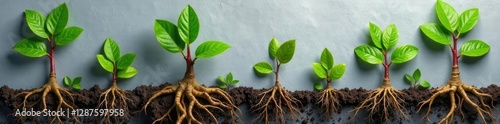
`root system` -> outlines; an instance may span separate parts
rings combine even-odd
[[[336,90],[329,86],[327,88],[320,92],[320,98],[317,104],[318,105],[322,107],[324,115],[323,117],[326,118],[331,116],[341,108],[339,97],[341,97],[345,100],[345,96],[343,92]]]
[[[282,87],[278,81],[277,81],[275,85],[270,89],[258,94],[259,99],[260,98],[259,102],[251,107],[251,111],[255,113],[255,112],[260,113],[257,117],[258,120],[263,120],[268,124],[270,123],[272,117],[273,118],[274,118],[276,123],[286,123],[285,118],[285,112],[287,108],[290,115],[291,113],[291,116],[292,120],[297,117],[298,117],[299,113],[297,106],[301,104],[299,100],[295,98],[286,90]]]
[[[99,109],[109,111],[101,116],[103,117],[102,122],[103,123],[118,123],[121,121],[125,121],[127,120],[131,117],[128,113],[128,105],[127,105],[130,101],[133,105],[134,104],[132,99],[131,99],[126,96],[130,96],[130,93],[125,91],[125,90],[120,89],[116,84],[116,82],[113,82],[112,86],[101,94],[99,100],[100,102],[97,108]]]

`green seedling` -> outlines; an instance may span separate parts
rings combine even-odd
[[[70,90],[74,89],[79,90],[81,90],[81,86],[80,83],[82,79],[82,77],[77,77],[72,80],[70,77],[66,76],[64,78],[64,82],[66,85],[66,86],[70,88]]]
[[[426,80],[420,81],[421,76],[421,72],[420,69],[417,68],[413,73],[412,75],[408,74],[405,74],[405,77],[407,81],[411,84],[412,88],[416,89],[418,87],[424,89],[426,89],[430,87],[432,85]]]
[[[173,85],[167,86],[152,95],[144,106],[142,110],[146,111],[147,106],[155,99],[161,95],[170,94],[175,94],[174,105],[161,117],[155,120],[154,123],[161,121],[167,117],[171,119],[170,112],[175,111],[177,118],[174,119],[178,124],[183,123],[209,123],[204,121],[211,121],[200,115],[209,115],[214,123],[218,123],[217,118],[213,113],[214,111],[218,110],[229,113],[233,122],[240,119],[236,111],[240,111],[239,109],[234,103],[230,95],[222,89],[206,87],[198,84],[195,78],[194,65],[197,59],[211,58],[224,52],[231,47],[231,46],[223,42],[212,40],[201,43],[196,49],[194,60],[191,54],[191,45],[197,38],[200,27],[198,17],[194,9],[189,4],[181,13],[178,20],[177,27],[175,24],[165,20],[157,19],[154,23],[154,31],[158,42],[162,48],[172,53],[181,53],[186,63],[186,71],[183,79],[179,82]]]
[[[231,72],[229,73],[228,73],[226,77],[220,76],[218,76],[218,78],[221,83],[219,84],[219,88],[223,89],[227,89],[226,90],[232,86],[237,84],[239,81],[240,80],[235,80],[234,81],[233,76]]]
[[[129,119],[129,115],[127,114],[128,108],[127,102],[133,102],[129,99],[130,93],[117,87],[117,78],[131,78],[138,73],[137,69],[131,66],[137,54],[129,53],[125,54],[121,56],[120,48],[118,44],[111,38],[106,38],[103,49],[104,54],[97,54],[96,57],[98,61],[102,68],[108,72],[112,73],[112,83],[110,88],[109,88],[101,94],[99,99],[100,103],[97,108],[100,109],[104,109],[108,110],[115,109],[120,109],[126,112],[123,116],[112,116],[111,114],[107,114],[103,115],[103,123],[118,123],[120,120]]]
[[[388,58],[388,52],[397,44],[398,40],[398,30],[395,24],[390,25],[383,32],[375,23],[369,23],[370,36],[375,46],[367,45],[361,45],[355,48],[355,52],[358,57],[362,60],[370,64],[379,64],[383,65],[384,69],[384,75],[382,84],[376,89],[368,92],[368,97],[357,107],[352,111],[355,111],[355,117],[359,111],[364,108],[368,110],[368,118],[372,119],[372,116],[377,114],[380,115],[381,113],[382,120],[388,123],[392,112],[397,112],[405,118],[408,116],[405,113],[405,107],[401,105],[404,104],[402,97],[404,93],[394,88],[393,87],[390,81],[390,76],[389,69],[392,64],[397,64],[404,63],[413,59],[418,53],[419,49],[412,45],[405,45],[397,47],[392,53],[389,61]]]
[[[335,89],[331,87],[331,83],[333,80],[337,80],[341,78],[344,74],[346,69],[346,64],[340,64],[334,65],[334,58],[330,51],[326,48],[325,48],[321,54],[320,63],[316,62],[312,64],[314,71],[319,78],[324,79],[325,79],[327,83],[327,87],[323,91],[323,86],[322,83],[315,83],[313,87],[317,90],[322,90],[320,94],[321,96],[317,104],[318,104],[324,108],[324,112],[326,116],[332,115],[340,108],[339,97],[339,96],[344,98],[344,93]]]
[[[25,108],[27,99],[32,95],[39,93],[42,93],[41,100],[43,105],[43,109],[48,109],[46,103],[47,93],[52,92],[58,101],[57,108],[49,108],[52,110],[58,110],[64,107],[74,110],[74,107],[64,100],[63,94],[70,96],[74,95],[65,89],[60,87],[57,81],[56,75],[55,58],[55,51],[57,47],[66,45],[74,41],[83,32],[82,28],[74,26],[66,28],[69,18],[69,11],[65,2],[57,7],[49,14],[47,18],[39,12],[32,10],[25,10],[26,21],[30,30],[37,36],[32,38],[24,38],[14,45],[12,49],[21,54],[28,57],[39,58],[39,57],[48,56],[50,63],[50,73],[48,82],[41,88],[26,92],[23,92],[17,95],[24,95],[23,108]],[[63,123],[60,116],[55,116],[51,121],[52,124],[57,119],[59,123]],[[79,121],[76,116],[72,116],[75,121]],[[49,44],[48,49],[45,40]]]
[[[292,40],[287,41],[281,45],[277,39],[273,38],[270,42],[269,47],[269,54],[271,58],[275,60],[276,68],[274,71],[271,64],[267,62],[259,62],[252,67],[259,73],[264,74],[269,74],[274,72],[275,76],[275,83],[273,87],[259,94],[258,93],[259,102],[251,107],[251,111],[259,113],[258,118],[260,120],[264,120],[266,124],[270,123],[270,119],[274,118],[276,123],[286,123],[284,117],[285,113],[285,109],[288,109],[291,116],[293,118],[297,117],[299,112],[297,106],[301,104],[299,100],[295,98],[285,89],[281,85],[279,79],[279,70],[281,65],[289,62],[293,57],[295,51],[296,41]]]
[[[450,98],[451,107],[448,113],[437,123],[453,123],[453,118],[456,113],[456,109],[462,110],[462,103],[469,105],[475,110],[484,123],[487,123],[484,115],[489,116],[490,120],[495,120],[495,119],[491,112],[491,106],[486,104],[484,99],[486,98],[493,99],[492,95],[484,93],[478,88],[463,83],[460,77],[458,59],[463,56],[470,57],[479,57],[488,53],[491,47],[486,43],[480,40],[471,40],[464,43],[461,48],[460,53],[457,47],[459,36],[471,30],[477,22],[479,18],[479,8],[473,8],[466,10],[459,15],[452,6],[446,3],[441,0],[437,0],[436,5],[436,12],[441,24],[431,23],[420,25],[420,30],[433,41],[444,45],[448,45],[451,50],[452,58],[452,66],[451,77],[446,85],[435,90],[434,94],[428,99],[419,103],[420,106],[418,112],[424,105],[428,105],[428,109],[424,117],[425,119],[429,115],[433,101],[439,96],[446,95]],[[476,102],[471,100],[469,95],[473,95],[479,100]],[[462,112],[462,117],[464,116]]]

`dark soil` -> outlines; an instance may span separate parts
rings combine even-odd
[[[153,101],[145,112],[140,110],[151,95],[165,86],[172,85],[167,83],[159,86],[144,85],[139,86],[132,90],[126,90],[131,94],[127,97],[132,99],[134,104],[128,104],[128,113],[133,117],[147,117],[143,119],[150,121],[160,117],[173,105],[174,95],[165,95],[160,97]],[[324,122],[326,119],[319,116],[322,109],[316,105],[319,95],[319,91],[295,91],[291,94],[302,103],[299,107],[302,116],[294,120],[289,120],[289,122],[301,123]],[[22,109],[23,96],[15,97],[18,93],[29,90],[25,89],[12,89],[7,86],[0,87],[0,102],[11,110],[9,117],[17,122],[6,122],[9,123],[28,122],[37,123],[46,123],[50,118],[20,117],[14,115],[15,109]],[[70,96],[63,96],[69,103],[74,105],[79,109],[96,109],[99,97],[105,89],[101,89],[97,84],[93,88],[72,92],[79,95],[74,96],[74,101],[71,101]],[[417,113],[415,108],[420,101],[423,101],[430,97],[433,90],[404,89],[403,92],[407,94],[404,98],[407,104],[405,104],[408,112],[409,119],[413,119],[413,117],[422,117],[417,115],[425,113],[426,109],[422,108],[421,112]],[[229,94],[233,97],[234,101],[237,106],[250,106],[255,105],[258,101],[257,95],[265,89],[254,89],[250,87],[237,87],[229,90]],[[357,106],[365,99],[367,90],[360,88],[350,89],[349,88],[337,89],[345,93],[345,99],[339,98],[341,106]],[[446,114],[442,112],[448,112],[449,104],[449,100],[448,96],[442,96],[436,100],[432,106],[431,114],[436,114],[439,119]],[[495,105],[500,104],[500,87],[494,84],[480,89],[484,92],[493,95],[494,100],[487,99],[486,101]],[[478,120],[477,115],[472,111],[471,107],[463,106],[461,110],[465,113],[463,121]],[[54,96],[50,92],[47,96],[47,103],[48,109],[54,109],[57,103]],[[100,122],[101,117],[79,117],[80,121],[86,123]],[[32,104],[37,102],[40,98],[41,94],[36,94],[28,99],[28,103]],[[216,112],[222,121],[218,122],[224,122],[227,118],[223,112]],[[25,108],[32,108],[40,110],[43,106],[39,103]],[[402,123],[400,118],[393,118],[390,123]],[[242,117],[257,115],[259,113],[242,113]],[[348,120],[352,118],[351,117],[334,119],[334,123],[343,119]],[[173,123],[172,120],[165,120],[164,123]],[[477,98],[471,97],[472,100],[477,101]],[[378,121],[376,116],[373,120]],[[249,112],[247,109],[241,111]],[[173,116],[176,112],[171,112]],[[205,118],[210,118],[207,114]],[[129,120],[123,120],[125,123]]]

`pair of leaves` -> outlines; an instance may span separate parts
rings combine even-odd
[[[326,78],[328,78],[328,80],[335,80],[340,79],[343,75],[346,69],[346,64],[339,64],[334,66],[334,60],[333,56],[330,51],[326,48],[322,51],[321,57],[320,59],[321,63],[313,63],[312,65],[315,72],[317,76],[323,79]]]
[[[383,53],[378,48],[368,45],[361,45],[357,47],[356,46],[355,51],[356,55],[364,61],[371,64],[382,64],[384,59]],[[414,58],[418,53],[418,48],[412,45],[405,45],[399,47],[395,49],[393,53],[392,52],[391,61],[394,63],[403,63],[408,61]]]
[[[375,24],[370,22],[369,25],[370,35],[372,39],[372,41],[377,48],[382,49],[384,48],[386,51],[388,50],[397,44],[398,40],[398,30],[395,24],[391,24],[387,27],[385,31],[381,32],[383,31]]]
[[[459,16],[455,9],[450,5],[449,4],[442,1],[443,0],[438,0],[436,4],[436,11],[438,18],[443,26],[450,32],[454,32],[457,31],[460,33],[465,33],[469,31],[474,27],[478,20],[479,16],[479,10],[476,8],[469,9],[463,12]]]
[[[81,86],[80,83],[82,79],[82,77],[77,77],[72,80],[71,79],[70,77],[66,76],[64,78],[64,82],[66,85],[67,86],[77,90],[81,90]]]
[[[218,78],[222,83],[218,86],[222,89],[224,89],[230,86],[230,85],[234,85],[238,83],[240,81],[238,80],[234,80],[233,77],[232,73],[228,73],[226,77],[220,76],[218,76]]]
[[[138,71],[134,68],[131,65],[137,55],[130,53],[124,55],[120,57],[120,49],[118,45],[115,41],[110,38],[107,38],[104,44],[104,55],[100,54],[96,55],[98,61],[103,68],[107,71],[113,73],[117,73],[113,70],[118,70],[117,74],[119,78],[130,78],[136,75]]]
[[[275,38],[274,38],[270,41],[269,45],[269,49],[268,50],[271,57],[272,58],[276,57],[280,63],[288,63],[293,57],[295,50],[296,42],[294,39],[286,41],[286,42],[281,45],[280,45],[278,40]]]
[[[421,77],[421,71],[417,68],[413,73],[412,75],[406,74],[405,73],[405,77],[412,85],[416,85],[413,83],[417,83],[419,87],[424,88],[422,89],[426,89],[430,87],[431,86],[429,82],[425,80],[421,82],[419,82],[419,81]]]

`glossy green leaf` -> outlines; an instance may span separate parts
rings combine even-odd
[[[268,50],[271,57],[271,58],[275,58],[276,57],[276,53],[278,49],[280,46],[279,41],[275,38],[274,38],[270,41]]]
[[[260,62],[256,64],[253,67],[256,71],[262,74],[268,74],[272,72],[273,72],[273,68],[272,68],[271,64],[270,64],[267,62]]]
[[[419,83],[419,85],[420,87],[426,89],[430,87],[432,85],[427,81],[425,80]]]
[[[74,83],[73,88],[77,90],[81,90],[81,85],[79,84],[75,84]]]
[[[337,80],[341,78],[344,74],[346,70],[346,64],[339,64],[335,66],[334,66],[331,71],[330,74],[331,81],[332,80]]]
[[[136,54],[135,54],[130,53],[126,54],[121,57],[117,60],[117,64],[116,65],[118,69],[125,69],[130,66],[133,62],[136,56]]]
[[[56,45],[60,46],[65,45],[66,45],[72,42],[77,38],[78,38],[83,31],[83,29],[79,27],[69,27],[65,29],[60,33],[61,34],[56,35],[55,40]]]
[[[233,80],[233,76],[232,73],[229,73],[226,77],[226,82],[228,83],[232,81]]]
[[[49,32],[53,35],[59,34],[59,33],[63,31],[66,26],[69,19],[69,11],[66,4],[64,3],[54,9],[49,15],[46,23],[46,27]]]
[[[112,60],[110,61],[114,63],[119,59],[121,52],[120,54],[120,49],[117,43],[112,39],[108,37],[105,42],[104,47],[104,52],[106,56],[109,60]]]
[[[105,56],[101,54],[97,54],[96,56],[98,61],[103,68],[104,69],[109,72],[113,72],[114,66],[112,62],[105,58]]]
[[[296,41],[293,39],[294,40],[290,40],[284,43],[279,47],[277,51],[276,56],[279,62],[284,64],[289,62],[293,57],[295,50],[296,45]]]
[[[490,46],[486,43],[482,41],[478,40],[472,40],[463,44],[461,50],[461,54],[465,56],[473,57],[477,57],[482,56],[489,52],[490,48]]]
[[[382,40],[383,45],[386,50],[388,50],[397,44],[398,40],[398,30],[395,24],[391,24],[391,26],[390,24],[383,33]]]
[[[71,86],[72,84],[71,78],[67,76],[64,77],[64,82],[67,86]]]
[[[229,83],[233,85],[234,85],[238,83],[240,81],[238,80],[233,80]]]
[[[198,46],[195,53],[197,59],[198,58],[209,58],[215,56],[224,52],[231,47],[231,46],[223,42],[217,41],[206,41]]]
[[[48,34],[45,31],[45,23],[46,17],[40,13],[36,11],[32,10],[27,10],[25,11],[26,21],[29,27],[33,33],[42,38],[48,38]]]
[[[223,83],[228,83],[225,81],[227,81],[225,77],[221,76],[218,76],[218,79]]]
[[[317,62],[313,63],[312,62],[312,66],[314,71],[319,78],[325,79],[327,76],[327,70],[319,63],[315,63]]]
[[[355,51],[356,55],[361,59],[366,62],[372,64],[381,64],[383,61],[383,55],[381,51],[378,48],[367,45],[361,45],[357,47],[356,46]]]
[[[80,84],[81,80],[82,82],[82,77],[76,77],[73,81],[72,83],[75,84]]]
[[[418,53],[419,49],[416,47],[412,45],[406,45],[396,48],[393,52],[391,58],[393,63],[403,63],[413,59]]]
[[[47,55],[48,55],[46,51],[47,51],[46,45],[41,41],[37,39],[31,38],[26,38],[21,40],[12,47],[12,49],[25,56],[30,57],[41,57]]]
[[[473,8],[465,11],[461,14],[458,20],[458,32],[463,33],[465,33],[469,31],[474,27],[478,20],[479,16],[479,12],[478,8]]]
[[[175,53],[179,52],[184,50],[185,46],[186,43],[181,40],[179,35],[177,26],[174,24],[170,22],[165,20],[161,20],[157,19],[155,22],[154,27],[154,29],[157,40],[161,47],[170,52]]]
[[[136,75],[138,72],[134,67],[129,66],[129,67],[123,70],[119,70],[117,74],[119,78],[130,78]]]
[[[428,37],[434,41],[441,44],[445,45],[449,45],[451,43],[450,38],[450,34],[449,32],[445,32],[438,24],[432,23],[428,23],[430,24],[425,24],[420,26],[421,31]]]
[[[441,0],[438,0],[436,4],[436,12],[439,19],[441,23],[448,31],[453,32],[455,31],[458,26],[458,14],[452,6],[446,3]]]
[[[410,84],[413,84],[415,82],[414,78],[410,75],[409,74],[405,74],[405,77],[407,81],[409,81]]]
[[[415,80],[416,81],[420,80],[421,76],[421,72],[420,69],[417,68],[414,72],[413,75],[413,77]]]
[[[330,70],[333,67],[334,63],[334,59],[332,53],[326,48],[325,48],[322,53],[321,56],[321,64],[326,70]]]
[[[227,87],[227,85],[225,84],[221,84],[220,83],[219,88],[224,89],[228,88]]]
[[[315,90],[320,90],[324,89],[324,86],[320,83],[314,83],[314,86]]]
[[[200,26],[199,23],[199,21],[196,13],[194,9],[189,5],[181,12],[179,19],[178,18],[179,33],[180,37],[185,43],[189,44],[195,41],[198,35]]]
[[[370,22],[369,24],[370,34],[372,41],[377,48],[382,49],[382,35],[383,33],[381,29],[375,24]]]

